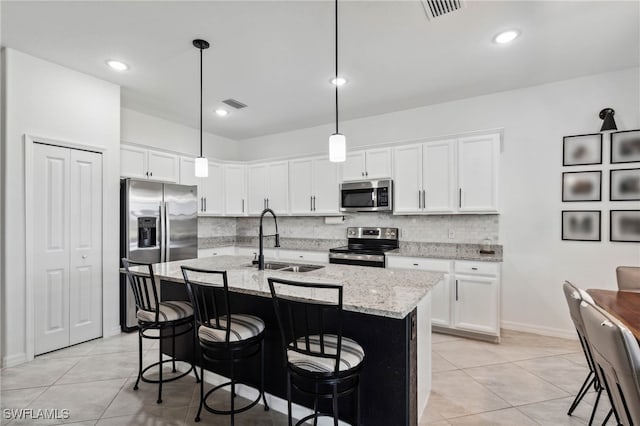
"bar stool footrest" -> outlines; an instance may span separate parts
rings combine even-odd
[[[202,402],[204,408],[208,411],[212,413],[224,415],[237,414],[248,410],[252,408],[258,404],[261,398],[263,398],[263,393],[259,391],[256,399],[243,407],[238,408],[234,408],[234,410],[220,410],[212,407],[208,405],[207,400],[214,392],[232,384],[233,382],[229,381],[222,384],[218,385],[211,389],[205,394]],[[265,406],[265,411],[268,411],[269,409],[268,405]],[[236,385],[243,383],[236,382]],[[234,394],[233,398],[237,397]]]
[[[162,364],[175,361],[172,359],[166,359],[168,360],[159,361],[147,366],[141,371],[140,376],[140,380],[147,383],[153,383],[157,384],[160,383],[160,380],[147,378],[143,375],[150,369],[156,367],[160,364]],[[165,383],[177,380],[186,376],[193,370],[195,374],[195,370],[192,364],[190,368],[185,372],[179,375],[172,377],[168,378],[162,377],[162,383]],[[196,376],[197,379],[197,373]]]

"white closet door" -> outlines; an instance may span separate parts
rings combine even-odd
[[[61,348],[69,345],[69,281],[70,277],[69,264],[69,229],[70,225],[69,200],[70,150],[41,144],[34,144],[34,209],[34,262],[35,326],[35,355]]]
[[[70,189],[69,193],[71,226],[70,227],[70,267],[69,271],[70,297],[69,323],[70,327],[70,344],[74,344],[102,336],[102,180],[102,155],[95,153],[70,149]]]

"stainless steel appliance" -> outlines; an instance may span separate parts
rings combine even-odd
[[[348,227],[347,231],[348,245],[346,246],[330,249],[329,258],[329,263],[380,267],[385,267],[385,252],[399,247],[398,236],[398,228]]]
[[[393,189],[393,181],[390,179],[373,180],[345,182],[340,185],[340,211],[356,211],[360,212],[377,211],[392,211]]]
[[[139,262],[154,263],[197,258],[197,187],[129,179],[122,179],[121,184],[120,246],[120,256]],[[121,328],[127,332],[137,326],[136,311],[132,292],[123,274],[121,274],[120,288]]]

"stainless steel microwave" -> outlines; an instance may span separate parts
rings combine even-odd
[[[389,179],[373,180],[345,182],[340,185],[340,211],[348,212],[349,211],[365,212],[372,211],[392,211],[393,189],[393,181]]]

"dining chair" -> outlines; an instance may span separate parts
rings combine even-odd
[[[632,266],[618,266],[616,269],[617,282],[619,290],[634,291],[640,291],[640,267]]]

